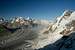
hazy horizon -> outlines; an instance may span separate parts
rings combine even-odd
[[[70,9],[75,10],[75,5],[74,7],[75,3],[74,4],[75,0],[0,0],[0,16],[8,16],[6,17],[11,16],[11,17],[16,16],[25,16],[38,19],[48,19],[49,20],[61,15],[62,14],[64,10]]]

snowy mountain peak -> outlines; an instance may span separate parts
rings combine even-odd
[[[30,21],[32,20],[28,17],[29,18],[18,17],[16,17],[12,19],[11,22],[12,23],[16,22],[19,23],[24,23],[26,21]]]
[[[53,24],[52,24],[47,28],[43,30],[42,29],[42,33],[45,33],[46,35],[43,34],[43,36],[47,36],[46,39],[40,40],[39,41],[36,48],[41,48],[49,44],[51,44],[55,42],[64,36],[68,36],[73,32],[75,31],[75,12],[70,10],[68,10],[64,11],[64,12],[60,17],[59,16],[57,22]],[[40,32],[40,34],[41,34],[41,33]],[[42,37],[42,36],[41,35],[41,37]]]
[[[45,20],[37,20],[31,21],[32,19],[28,17],[28,18],[19,17],[15,18],[12,19],[10,24],[9,22],[8,24],[8,22],[5,24],[0,24],[4,26],[4,28],[5,28],[10,31],[10,30],[14,30],[12,29],[16,30],[11,34],[10,39],[7,35],[4,39],[4,36],[2,40],[1,38],[0,40],[5,41],[5,43],[0,42],[1,46],[0,44],[0,47],[8,47],[8,45],[11,49],[12,47],[11,46],[15,46],[17,47],[13,47],[15,50],[17,49],[14,48],[22,48],[20,49],[28,47],[27,48],[27,49],[32,48],[33,49],[37,49],[42,48],[47,45],[52,44],[59,40],[60,39],[65,36],[66,37],[72,34],[73,33],[75,33],[75,11],[69,10],[65,10],[67,11],[63,11],[65,12],[55,20],[57,20],[55,24],[54,22],[50,23],[49,21]],[[23,44],[18,46],[17,45],[19,44]],[[23,42],[25,43],[20,43]],[[56,47],[55,45],[54,47]],[[12,42],[14,43],[11,43]],[[26,44],[27,43],[29,44]]]

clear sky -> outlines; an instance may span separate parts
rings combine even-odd
[[[41,19],[48,19],[48,20],[61,15],[62,14],[64,10],[68,9],[75,10],[75,0],[0,0],[0,16],[28,16],[32,18]]]

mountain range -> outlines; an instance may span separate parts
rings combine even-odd
[[[75,11],[71,10],[66,10],[62,15],[56,18],[56,22],[51,22],[47,20],[42,20],[32,19],[28,17],[29,18],[17,17],[16,17],[10,20],[7,20],[7,21],[1,17],[0,20],[0,49],[3,50],[20,50],[18,49],[23,50],[36,50],[34,49],[39,50],[69,50],[67,49],[72,50],[74,50],[75,49],[74,45],[75,47],[75,41],[74,43],[75,39],[75,36],[74,38],[75,34]]]

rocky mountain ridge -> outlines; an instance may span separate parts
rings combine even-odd
[[[2,27],[2,29],[0,29],[1,30],[5,29],[6,31],[10,33],[10,35],[3,35],[3,37],[0,37],[0,46],[1,50],[19,50],[17,49],[26,50],[35,50],[35,49],[39,50],[39,49],[41,50],[44,48],[46,48],[46,49],[45,50],[48,48],[54,50],[55,50],[55,48],[59,49],[59,50],[63,49],[63,45],[64,47],[66,42],[67,44],[67,41],[71,41],[71,39],[72,38],[74,38],[74,35],[73,37],[75,30],[75,11],[70,10],[66,10],[62,15],[57,18],[55,23],[50,23],[49,21],[45,20],[33,20],[29,18],[26,19],[21,17],[15,18],[11,19],[13,20],[7,21],[3,21],[5,20],[1,18],[0,20],[0,24]],[[50,46],[46,47],[45,46],[49,45]],[[68,39],[70,38],[70,39],[70,40],[66,40]],[[41,49],[40,48],[42,48]]]

